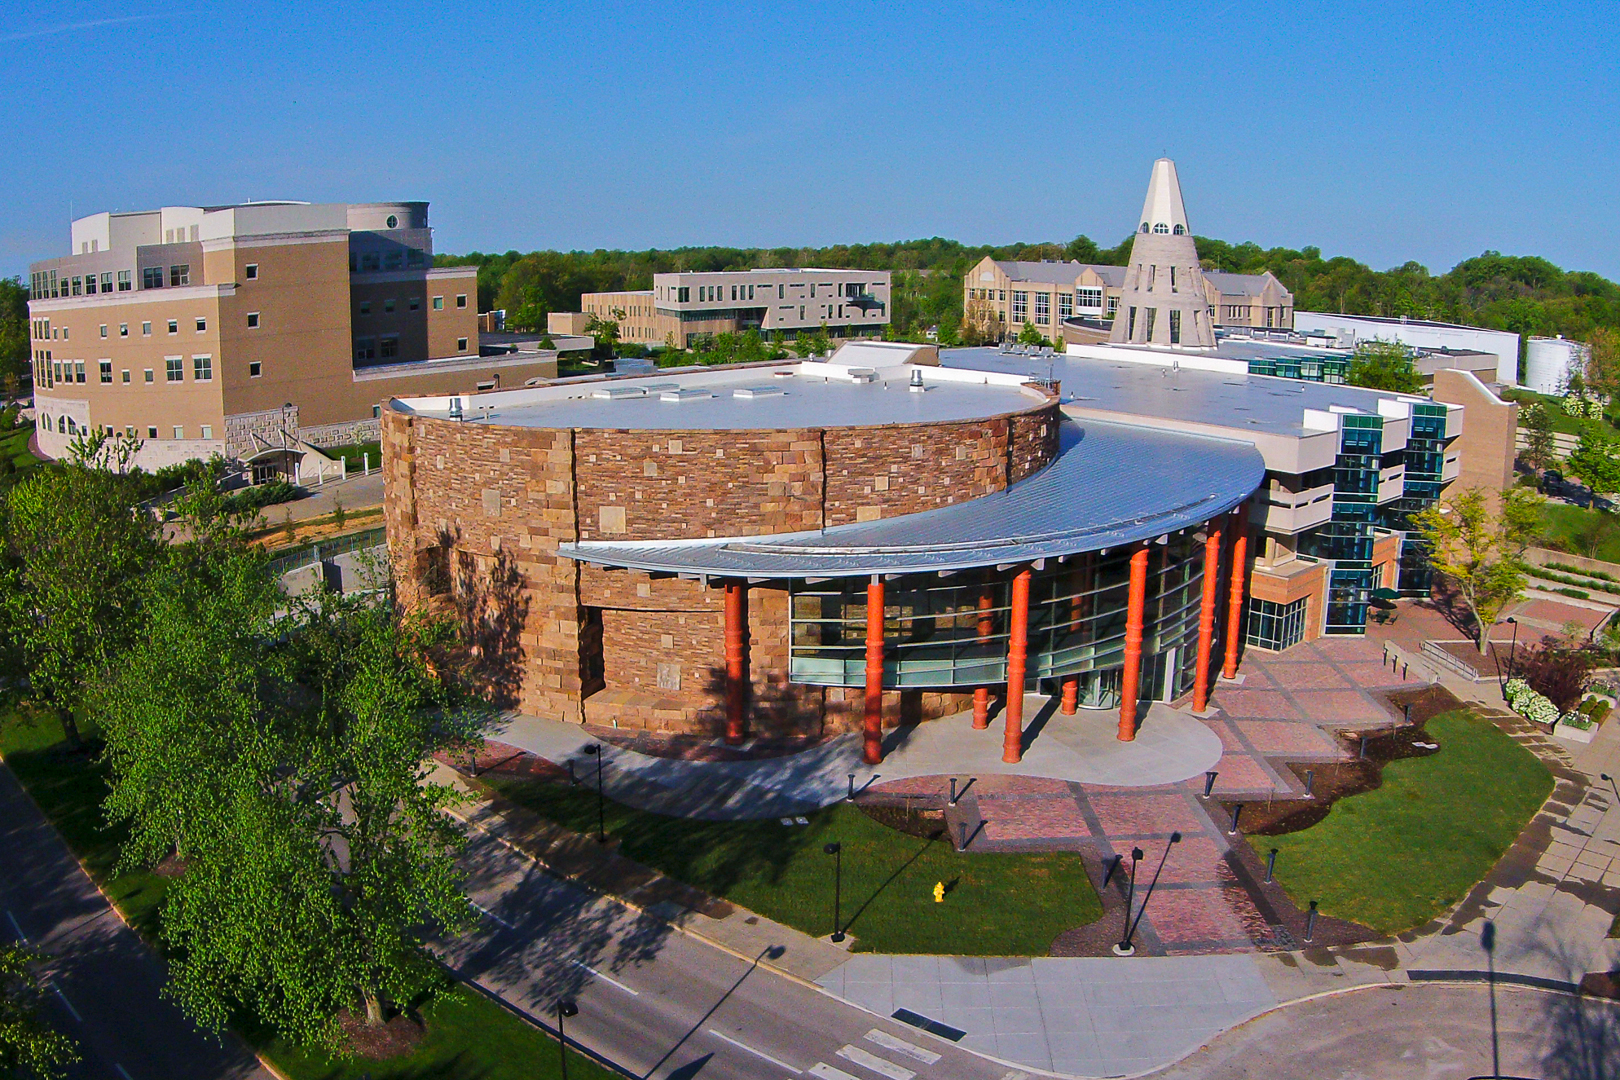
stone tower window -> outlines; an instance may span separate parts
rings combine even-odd
[[[1154,225],[1153,230],[1154,234],[1169,234],[1170,231],[1169,226],[1162,222]]]
[[[1177,235],[1181,235],[1185,233],[1185,229],[1183,225],[1178,224],[1174,226],[1173,233]]]

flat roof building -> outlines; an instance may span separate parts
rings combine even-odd
[[[215,453],[237,458],[252,457],[265,439],[335,445],[377,438],[377,403],[397,393],[466,390],[555,374],[555,359],[532,352],[480,357],[474,267],[435,268],[426,203],[311,204],[294,202],[257,202],[90,215],[72,222],[72,254],[30,266],[30,344],[40,448],[58,458],[81,431],[126,432],[144,441],[136,462],[149,468]]]
[[[1497,357],[1497,370],[1494,382],[1509,386],[1518,384],[1520,334],[1428,320],[1300,311],[1296,313],[1294,325],[1302,334],[1333,336],[1341,347],[1350,348],[1363,341],[1391,341],[1426,350],[1448,350],[1489,353]]]
[[[824,328],[832,338],[879,337],[890,320],[890,274],[886,271],[804,268],[780,268],[736,271],[655,273],[652,290],[583,294],[581,304],[585,314],[619,323],[621,341],[650,347],[689,348],[717,334],[757,330],[770,339],[795,338],[799,333]]]

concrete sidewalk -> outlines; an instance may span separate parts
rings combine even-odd
[[[614,799],[636,808],[707,820],[762,819],[808,813],[847,797],[852,778],[856,788],[920,776],[1020,776],[1128,787],[1171,784],[1203,774],[1221,759],[1221,740],[1195,717],[1157,702],[1147,710],[1135,742],[1118,742],[1113,713],[1090,711],[1063,717],[1050,697],[1026,695],[1025,757],[1019,765],[1002,762],[1002,732],[994,720],[989,730],[973,730],[968,712],[884,733],[885,761],[875,766],[864,764],[860,734],[844,734],[793,754],[748,760],[690,761],[645,754],[604,743],[604,787]],[[583,747],[599,742],[589,728],[517,713],[507,718],[492,737],[548,760],[595,772],[594,760],[583,754]]]

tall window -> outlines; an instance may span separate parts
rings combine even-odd
[[[132,287],[131,271],[125,270],[121,270],[117,272],[117,290],[121,292],[124,291],[130,291]]]
[[[211,381],[212,375],[212,367],[211,356],[205,355],[193,356],[193,367],[194,381],[201,382]]]
[[[1035,297],[1036,305],[1036,323],[1040,325],[1050,325],[1050,294],[1044,293],[1037,293]]]
[[[1169,312],[1169,322],[1170,344],[1181,344],[1181,311],[1173,309]]]
[[[178,356],[165,357],[166,367],[166,380],[171,383],[183,382],[183,358]]]
[[[162,267],[144,267],[143,272],[143,289],[154,289],[163,287],[164,281],[164,272]]]
[[[1028,293],[1023,291],[1014,291],[1012,303],[1012,322],[1025,322],[1028,315]]]
[[[113,372],[111,360],[101,360],[99,363],[99,378],[101,384],[112,384],[113,380]]]

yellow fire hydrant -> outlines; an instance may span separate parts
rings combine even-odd
[[[933,891],[934,899],[936,903],[942,903],[945,897],[945,886],[943,882],[936,882]]]

